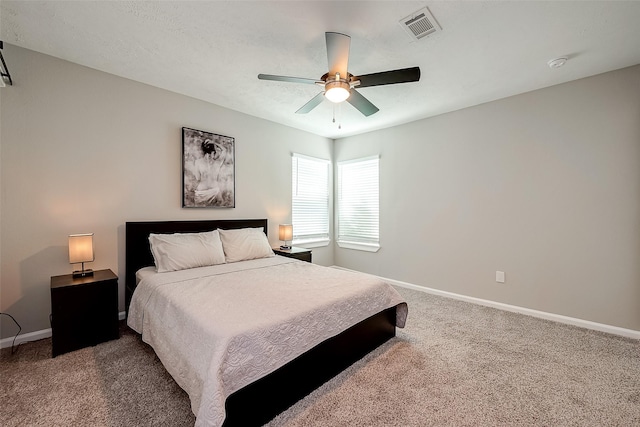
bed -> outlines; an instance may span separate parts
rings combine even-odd
[[[125,299],[129,324],[152,346],[169,372],[190,397],[197,425],[230,426],[262,425],[369,352],[395,335],[395,327],[405,325],[407,305],[391,287],[371,277],[319,266],[293,259],[277,256],[157,274],[149,243],[149,234],[196,233],[221,230],[261,229],[266,240],[267,219],[251,220],[126,222],[126,254]],[[234,315],[244,319],[243,311],[259,312],[257,323],[237,327],[249,331],[249,338],[222,337],[216,328],[237,326]],[[330,315],[307,309],[308,302],[292,303],[292,290],[303,281],[315,304],[333,309]],[[353,293],[353,297],[340,298],[319,288],[324,283],[339,292]],[[208,301],[222,299],[221,295],[229,296],[233,303],[211,309]],[[201,325],[212,311],[218,317],[205,327]],[[357,311],[363,306],[376,312],[365,315]],[[304,317],[292,311],[291,306],[304,311]],[[274,340],[276,336],[286,339],[286,345]],[[357,321],[341,313],[351,312]],[[184,348],[190,348],[186,356]],[[286,320],[281,327],[280,319]]]

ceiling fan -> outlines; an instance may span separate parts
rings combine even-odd
[[[348,72],[348,65],[351,36],[334,32],[325,32],[329,71],[321,76],[319,80],[307,78],[292,77],[264,74],[259,74],[257,79],[309,84],[315,84],[323,87],[324,91],[317,95],[295,112],[299,114],[308,113],[321,103],[325,97],[336,104],[345,100],[367,117],[380,110],[354,88],[361,88],[384,85],[420,81],[420,71],[419,67],[408,68],[356,76]]]

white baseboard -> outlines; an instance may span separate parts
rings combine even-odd
[[[445,297],[481,305],[549,320],[593,330],[635,339],[640,339],[640,331],[633,330],[594,322],[546,312],[478,298],[435,289],[387,278],[376,276],[391,284],[410,289]],[[337,266],[331,267],[350,271],[355,271]]]
[[[531,309],[454,293],[421,286],[388,278],[377,276],[381,279],[395,285],[406,288],[427,293],[472,303],[553,321],[630,338],[635,339],[640,339],[640,331],[623,328],[565,316]],[[15,345],[25,342],[33,341],[51,337],[51,328],[19,335],[15,341]],[[10,347],[13,342],[13,337],[11,337],[0,340],[0,349]],[[119,312],[119,320],[125,319],[125,312]],[[350,271],[356,271],[337,266],[331,266],[335,268]]]
[[[51,327],[47,329],[41,330],[23,334],[19,334],[15,339],[15,345],[26,342],[39,340],[51,337],[52,333]],[[14,342],[14,337],[10,337],[0,340],[0,349],[11,347]],[[124,320],[126,313],[124,311],[119,313],[119,320]]]
[[[52,332],[51,328],[47,329],[18,335],[15,339],[15,345],[25,342],[34,341],[42,339],[51,337]],[[0,340],[0,348],[4,348],[11,347],[13,343],[14,337],[11,337]]]

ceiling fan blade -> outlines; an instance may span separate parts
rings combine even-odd
[[[332,32],[325,33],[326,39],[327,54],[329,71],[329,75],[332,76],[339,73],[342,79],[347,79],[348,73],[348,65],[350,46],[350,36],[344,34]]]
[[[351,93],[347,101],[357,109],[365,116],[369,116],[379,111],[379,109],[367,99],[362,95],[354,89],[351,89]]]
[[[298,83],[313,84],[317,84],[318,80],[306,78],[293,77],[283,76],[264,74],[258,74],[258,79],[267,80],[279,81],[288,82]],[[322,83],[324,82],[319,82]]]
[[[317,94],[317,95],[296,111],[296,114],[305,114],[311,111],[312,110],[321,103],[324,99],[324,92],[321,92]]]
[[[358,88],[401,83],[412,82],[419,81],[421,73],[419,67],[410,67],[412,68],[401,69],[364,75],[356,77],[360,82]]]

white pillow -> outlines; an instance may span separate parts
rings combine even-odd
[[[164,272],[180,270],[191,268],[221,264],[225,263],[225,258],[218,230],[200,233],[150,234],[149,239],[151,249],[155,262],[156,267],[158,272]]]
[[[228,230],[218,229],[227,263],[253,259],[270,257],[275,256],[270,246],[267,238],[262,228],[244,228],[242,229],[234,229]]]

